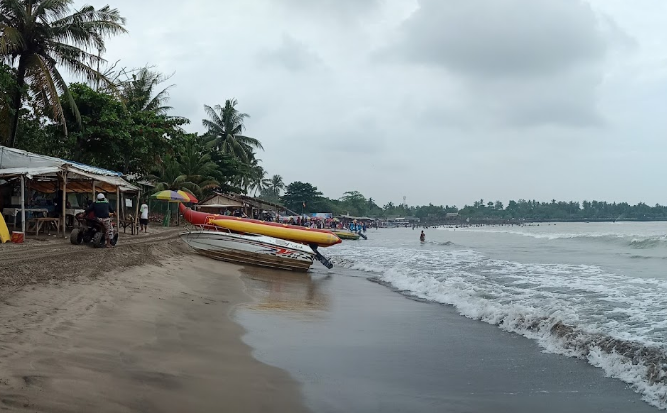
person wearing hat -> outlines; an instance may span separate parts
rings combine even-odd
[[[106,247],[111,248],[112,247],[111,242],[112,236],[113,238],[111,220],[110,216],[115,212],[113,208],[106,198],[104,194],[99,193],[95,202],[88,206],[84,214],[87,215],[91,212],[93,212],[95,217],[104,227],[105,231]]]

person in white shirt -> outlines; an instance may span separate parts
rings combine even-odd
[[[146,233],[147,233],[148,219],[148,214],[149,212],[147,203],[143,203],[140,207],[140,232],[142,231]]]

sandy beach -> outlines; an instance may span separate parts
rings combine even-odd
[[[0,268],[0,410],[23,412],[405,412],[583,412],[657,412],[626,385],[581,360],[544,353],[535,342],[459,315],[452,307],[406,297],[356,271],[338,267],[331,271],[315,265],[309,275],[232,265],[196,256],[179,240],[175,229],[134,237],[125,236],[114,250],[98,250],[51,239],[40,244],[3,246]]]
[[[12,246],[0,252],[3,258],[0,273],[3,293],[0,315],[0,408],[4,411],[48,412],[202,412],[225,411],[248,412],[303,412],[298,384],[284,371],[262,364],[252,357],[250,348],[240,340],[245,331],[230,319],[234,306],[250,299],[244,294],[237,267],[192,255],[171,231],[149,236],[126,238],[112,251],[70,246],[59,241],[50,241],[44,246]],[[34,259],[26,261],[25,254],[29,252]]]

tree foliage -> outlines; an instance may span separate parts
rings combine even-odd
[[[4,64],[0,60],[0,144],[9,144],[10,136],[11,132],[10,127],[14,113],[14,109],[12,105],[13,93],[17,89],[16,74],[14,70],[9,66]]]
[[[120,96],[122,101],[130,112],[149,112],[158,115],[166,115],[173,108],[167,105],[169,98],[169,89],[175,85],[171,85],[160,89],[160,85],[169,79],[160,73],[152,70],[148,67],[143,67],[129,74],[128,79],[119,81]]]
[[[201,122],[207,130],[207,137],[209,137],[211,147],[218,151],[230,156],[244,164],[251,164],[254,156],[254,149],[263,149],[261,142],[254,138],[243,135],[245,129],[244,120],[250,116],[240,112],[236,109],[237,99],[227,99],[224,106],[217,105],[213,108],[205,104],[205,110],[209,119],[205,119]]]
[[[23,86],[28,84],[31,95],[41,102],[48,111],[44,113],[65,127],[66,117],[61,98],[68,102],[69,108],[78,122],[80,114],[59,68],[64,68],[73,74],[81,76],[87,80],[102,79],[101,75],[95,68],[101,58],[90,50],[104,51],[106,37],[125,32],[124,25],[125,21],[116,9],[105,6],[99,9],[87,5],[76,11],[70,10],[74,0],[7,0],[0,2],[0,59],[16,66],[16,82],[18,87],[12,93],[11,105],[14,112],[10,123],[9,146],[15,146],[21,107],[24,101]]]
[[[322,203],[322,193],[314,186],[309,183],[306,183],[297,181],[291,183],[286,187],[286,191],[282,198],[282,201],[285,206],[290,209],[297,212],[322,212],[317,209]]]

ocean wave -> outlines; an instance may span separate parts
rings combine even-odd
[[[434,250],[376,248],[348,249],[338,265],[372,274],[370,278],[412,297],[454,306],[463,316],[488,323],[535,340],[547,351],[587,360],[591,364],[601,368],[609,375],[630,384],[649,403],[664,410],[667,406],[667,282],[650,279],[632,279],[609,273],[596,266],[555,264],[528,264],[490,259],[472,250]]]
[[[431,245],[446,246],[453,246],[454,244],[453,242],[449,241],[442,242],[438,241],[426,241],[426,243]]]
[[[630,247],[638,249],[646,249],[650,248],[663,247],[667,246],[667,237],[663,236],[657,236],[659,237],[641,238],[633,238],[630,242]]]
[[[637,249],[645,249],[652,248],[667,247],[667,235],[660,235],[648,236],[633,234],[609,233],[552,233],[521,231],[513,230],[469,228],[459,228],[455,231],[460,231],[484,233],[497,233],[515,235],[546,240],[579,240],[613,244],[631,247]],[[455,229],[447,228],[440,228],[440,230],[452,231]]]

